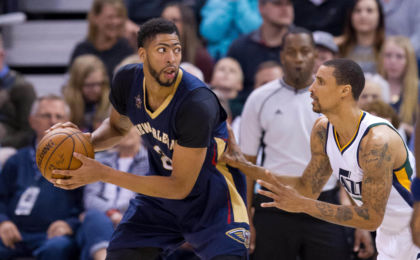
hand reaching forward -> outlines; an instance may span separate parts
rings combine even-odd
[[[241,151],[238,144],[237,143],[232,129],[230,125],[229,124],[227,125],[228,131],[228,146],[222,157],[220,159],[221,162],[224,162],[229,165],[233,167],[238,168],[241,163],[246,163],[248,162]]]
[[[261,203],[261,207],[273,207],[290,212],[298,213],[303,212],[302,210],[303,202],[306,198],[299,194],[296,190],[289,186],[287,186],[278,181],[273,174],[271,174],[267,169],[265,173],[269,182],[261,180],[256,181],[261,185],[269,190],[258,190],[258,193],[273,199],[273,202]]]

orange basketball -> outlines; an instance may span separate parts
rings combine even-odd
[[[53,175],[52,172],[55,169],[65,170],[69,169],[71,170],[79,168],[81,166],[81,162],[75,158],[73,158],[73,152],[79,153],[91,158],[94,158],[94,152],[93,147],[89,140],[84,136],[82,132],[74,128],[58,128],[45,135],[38,144],[36,154],[36,163],[42,174],[49,181],[52,177],[57,178],[65,178],[61,175]]]

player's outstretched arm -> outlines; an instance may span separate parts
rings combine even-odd
[[[327,155],[326,155],[324,150],[326,139],[326,134],[327,118],[321,117],[315,123],[311,135],[311,159],[304,171],[302,177],[294,177],[280,176],[273,174],[268,170],[262,167],[257,166],[247,160],[240,150],[231,131],[229,131],[228,149],[223,156],[221,160],[234,167],[239,168],[242,172],[250,178],[255,180],[259,179],[264,180],[269,182],[272,181],[272,177],[276,178],[279,182],[285,185],[291,186],[301,194],[310,198],[317,198],[321,192],[323,187],[330,177],[332,172]]]
[[[305,213],[322,220],[341,225],[370,230],[376,230],[381,223],[383,218],[392,183],[392,171],[394,166],[395,154],[402,153],[403,143],[397,144],[398,140],[390,135],[396,135],[396,133],[390,133],[391,129],[385,130],[380,126],[372,129],[362,142],[359,153],[360,165],[364,172],[362,200],[363,206],[351,206],[335,205],[307,198],[301,195],[291,188],[282,184],[275,179],[271,179],[271,183],[259,180],[258,183],[272,191],[259,190],[259,193],[273,199],[273,202],[263,203],[262,207],[274,207],[291,212]]]
[[[117,144],[126,133],[128,133],[132,126],[133,126],[129,118],[119,113],[112,107],[111,110],[110,117],[104,120],[100,126],[92,133],[91,140],[94,147],[95,151],[100,151],[108,149],[112,147]]]
[[[76,153],[75,157],[82,162],[82,167],[75,170],[55,170],[54,173],[61,174],[69,178],[67,179],[54,179],[55,186],[65,189],[74,189],[87,184],[99,181],[115,184],[116,185],[144,195],[169,199],[183,199],[190,193],[196,181],[206,156],[207,148],[188,148],[175,144],[172,160],[172,174],[169,176],[141,176],[116,170],[112,168],[102,164],[95,160]]]

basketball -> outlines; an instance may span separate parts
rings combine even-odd
[[[94,158],[94,152],[93,147],[89,140],[84,136],[82,132],[74,128],[58,128],[49,132],[42,138],[37,147],[36,154],[36,162],[39,169],[42,174],[47,180],[51,180],[51,178],[63,178],[66,176],[52,174],[53,169],[68,170],[73,170],[78,168],[81,166],[81,162],[75,158],[73,158],[73,152],[79,153],[91,158]]]

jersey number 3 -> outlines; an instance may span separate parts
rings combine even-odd
[[[156,152],[160,155],[160,160],[161,158],[163,168],[167,170],[172,170],[172,162],[171,158],[170,158],[164,154],[164,153],[160,148],[160,147],[156,145],[153,147]]]

